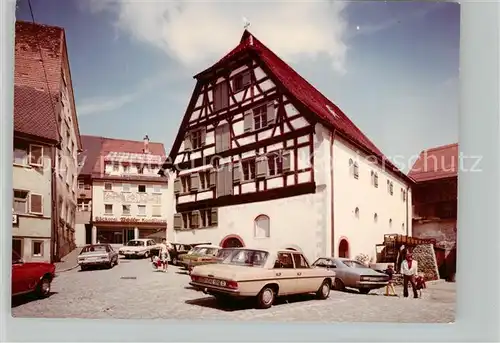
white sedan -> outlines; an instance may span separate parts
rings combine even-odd
[[[158,248],[158,244],[154,240],[150,239],[133,239],[126,243],[124,246],[119,249],[119,254],[122,255],[126,258],[134,257],[147,258],[151,255],[151,250]]]

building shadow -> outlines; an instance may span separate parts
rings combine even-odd
[[[51,297],[53,295],[58,293],[56,292],[50,292],[48,296],[46,298],[42,298],[38,297],[34,294],[33,293],[15,296],[11,297],[11,308],[15,308],[19,306],[21,306],[34,301],[42,301]]]

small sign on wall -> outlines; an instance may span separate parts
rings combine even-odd
[[[12,217],[12,224],[14,225],[18,225],[18,216],[17,214],[13,214]]]

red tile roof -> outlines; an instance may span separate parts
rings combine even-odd
[[[88,176],[99,177],[103,176],[101,172],[102,167],[101,163],[107,155],[111,152],[134,153],[139,154],[143,154],[144,145],[144,141],[136,141],[102,137],[98,136],[82,135],[83,151],[79,156],[79,161],[85,162],[84,163],[79,174]],[[149,142],[148,147],[150,154],[165,157],[165,149],[163,143]],[[148,178],[140,175],[136,177],[128,177],[140,180]],[[154,180],[159,177],[153,176]]]
[[[197,78],[218,68],[223,66],[229,60],[238,55],[247,51],[254,51],[260,58],[266,67],[270,70],[274,77],[280,83],[299,101],[319,118],[322,123],[331,129],[336,130],[337,134],[346,139],[365,152],[371,155],[375,155],[386,168],[390,169],[408,182],[413,182],[407,176],[394,166],[366,135],[363,134],[356,126],[341,110],[287,64],[256,38],[249,31],[245,30],[238,46],[232,50],[220,60],[211,67],[195,76]]]
[[[16,21],[15,44],[15,57],[14,84],[18,86],[34,88],[36,90],[43,90],[52,96],[52,102],[56,110],[59,99],[62,81],[62,69],[65,64],[63,59],[67,58],[65,35],[64,29],[59,27],[37,24],[29,22]],[[47,112],[40,113],[40,117],[32,126],[32,131],[36,134],[43,135],[46,130],[44,122],[52,120],[46,116],[49,115],[55,117],[54,109],[51,113]],[[79,148],[81,148],[81,144],[76,113],[76,108],[73,111],[73,119],[77,133],[77,140]],[[18,93],[18,103],[28,101],[28,99],[21,98],[25,92]],[[73,95],[71,81],[69,80],[68,89]],[[20,121],[25,120],[21,116]],[[58,127],[55,133],[58,135]]]
[[[414,164],[408,175],[417,182],[420,182],[458,176],[459,152],[458,143],[455,143],[425,150],[421,152],[418,160]]]
[[[41,138],[48,141],[47,143],[57,144],[60,138],[58,132],[57,121],[53,111],[49,94],[45,91],[37,90],[30,87],[14,86],[14,132],[20,134]],[[43,125],[39,125],[42,121]]]

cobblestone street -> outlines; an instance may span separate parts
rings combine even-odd
[[[53,294],[48,299],[34,300],[27,297],[14,299],[12,313],[13,317],[86,318],[125,318],[134,319],[145,318],[182,319],[204,319],[272,321],[305,321],[328,322],[342,321],[397,322],[423,322],[434,323],[453,322],[455,314],[455,283],[439,283],[431,285],[425,291],[422,299],[387,297],[380,295],[383,291],[373,291],[368,295],[363,295],[356,292],[342,292],[332,291],[329,299],[324,301],[316,300],[311,297],[301,297],[297,299],[279,300],[277,304],[268,310],[258,310],[244,304],[230,309],[220,309],[213,298],[188,288],[189,276],[181,273],[177,267],[170,267],[168,273],[154,272],[148,260],[121,260],[119,265],[110,270],[96,270],[81,272],[79,268],[60,273],[51,286]],[[402,294],[402,290],[397,288],[397,293]]]

